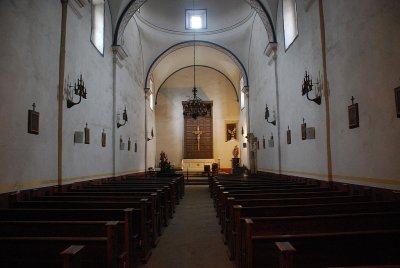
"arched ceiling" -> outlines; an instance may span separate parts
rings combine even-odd
[[[226,54],[212,47],[200,44],[195,45],[196,54],[195,63],[197,65],[206,66],[219,71],[231,81],[236,89],[238,85],[234,83],[240,80],[241,72],[236,63]],[[153,70],[152,74],[156,92],[168,78],[177,71],[186,67],[194,65],[194,47],[189,45],[175,50],[165,56],[157,65]]]
[[[150,0],[109,0],[114,30],[114,45],[123,44],[123,39],[124,30],[129,21],[134,21],[140,33],[140,41],[142,49],[142,55],[145,73],[152,75],[156,88],[170,75],[179,69],[193,64],[193,58],[190,54],[191,48],[181,48],[167,55],[163,55],[168,49],[184,42],[197,41],[213,43],[230,53],[226,53],[207,47],[199,47],[196,64],[208,66],[217,70],[227,76],[236,87],[241,75],[245,76],[248,65],[249,50],[254,18],[258,15],[265,27],[267,35],[269,42],[275,42],[276,38],[274,27],[278,0]],[[195,37],[192,30],[185,29],[185,9],[192,9],[194,4],[194,9],[207,9],[207,29],[196,31]],[[148,76],[144,87],[148,87]],[[230,60],[228,54],[234,55]],[[236,61],[231,59],[236,57]],[[160,56],[164,59],[159,60]]]

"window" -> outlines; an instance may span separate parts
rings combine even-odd
[[[154,110],[154,94],[153,96],[154,89],[154,85],[152,80],[150,80],[150,89],[149,102],[149,106],[152,111]]]
[[[283,15],[284,29],[285,49],[287,50],[289,47],[294,41],[298,35],[297,17],[296,2],[295,0],[283,0]]]
[[[207,28],[207,13],[206,9],[201,9],[195,10],[191,9],[187,9],[186,12],[186,29],[192,30],[205,29]]]
[[[92,0],[92,18],[91,41],[92,43],[101,54],[102,56],[104,53],[104,24],[105,4],[105,0]]]
[[[244,79],[245,78],[241,77],[240,82],[240,107],[242,110],[245,106],[245,95],[243,91],[244,85]]]

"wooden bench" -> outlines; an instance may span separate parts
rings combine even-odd
[[[345,233],[351,235],[351,233],[362,232],[367,233],[370,231],[395,230],[400,233],[400,212],[382,212],[380,213],[360,213],[344,214],[305,216],[271,217],[261,217],[245,218],[241,220],[242,228],[243,232],[238,235],[236,252],[241,252],[241,254],[237,254],[236,263],[237,267],[277,267],[275,266],[268,266],[272,263],[277,263],[272,256],[263,256],[271,253],[267,248],[274,248],[274,242],[291,242],[290,236],[295,236],[300,242],[302,238],[309,239],[309,237],[332,233]]]
[[[121,209],[130,208],[135,202],[127,202],[109,201],[105,202],[99,201],[19,201],[11,204],[12,208],[29,208],[64,209]],[[134,224],[133,229],[139,230],[139,242],[141,250],[141,256],[142,262],[147,262],[147,261],[151,255],[151,245],[153,244],[152,237],[150,234],[150,227],[152,223],[145,220],[148,218],[147,214],[147,199],[143,199],[140,203],[141,203],[141,207],[136,209],[141,213],[132,218]]]
[[[59,245],[65,247],[74,243],[85,245],[85,250],[82,255],[82,262],[85,267],[98,267],[117,268],[127,267],[128,261],[127,254],[122,247],[123,245],[124,234],[123,223],[116,221],[107,222],[101,221],[0,221],[0,239],[2,259],[7,259],[11,261],[17,257],[30,259],[34,256],[32,251],[35,246],[27,247],[25,242],[31,238],[33,242],[39,240],[48,241],[45,243],[37,243],[36,247],[38,248],[42,245],[48,248],[53,246],[59,250],[55,245]]]
[[[400,212],[400,202],[396,201],[378,201],[376,202],[352,202],[344,203],[322,204],[317,204],[277,206],[242,207],[241,205],[233,205],[232,220],[228,222],[225,236],[229,249],[231,259],[235,259],[235,251],[237,235],[242,232],[240,222],[241,219],[255,217],[270,217],[293,216],[321,215],[355,213],[388,212]]]

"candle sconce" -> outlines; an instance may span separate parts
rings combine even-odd
[[[306,71],[302,86],[302,96],[306,95],[307,99],[314,102],[319,105],[321,104],[321,97],[322,85],[321,81],[320,74],[318,74],[317,82],[315,83],[313,83],[312,78]],[[314,88],[315,92],[315,98],[311,99],[309,96],[309,92],[313,90]]]
[[[147,141],[149,141],[153,139],[154,138],[153,127],[151,130],[150,136],[151,134],[151,138],[147,137]]]
[[[85,100],[87,97],[87,93],[85,85],[81,74],[79,78],[78,76],[77,82],[75,82],[73,86],[72,83],[68,81],[69,77],[65,83],[66,94],[67,104],[67,108],[70,108],[80,103],[83,97]],[[79,101],[74,103],[73,98],[74,94],[79,96]]]
[[[126,124],[128,120],[127,112],[126,109],[126,105],[123,113],[122,116],[122,118],[124,122],[122,123],[118,122],[120,121],[120,115],[118,112],[117,117],[117,128],[121,127],[122,126],[126,125]]]
[[[269,123],[275,126],[276,124],[275,112],[273,110],[273,120],[271,121],[269,121],[269,115],[270,117],[268,106],[266,103],[265,114],[265,120]]]

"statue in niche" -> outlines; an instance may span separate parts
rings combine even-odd
[[[232,152],[233,153],[233,157],[236,158],[238,158],[239,154],[239,149],[237,145],[236,144]]]

